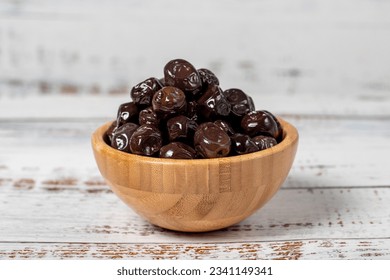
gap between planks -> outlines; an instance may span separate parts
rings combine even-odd
[[[356,241],[385,240],[390,240],[390,237],[385,236],[383,237],[368,237],[360,238],[350,237],[344,238],[340,237],[330,238],[301,238],[281,239],[257,240],[253,241],[253,240],[224,241],[217,241],[209,242],[211,241],[201,242],[190,241],[188,242],[157,242],[153,241],[149,242],[113,242],[93,242],[61,241],[14,241],[10,240],[6,241],[0,241],[0,245],[3,244],[61,244],[84,245],[108,245],[112,244],[125,245],[137,245],[141,244],[158,245],[173,245],[177,244],[194,245],[199,245],[222,244],[237,244],[246,243],[257,244],[273,242],[303,242],[316,240],[317,241],[330,241],[335,240],[352,241]],[[190,236],[193,233],[189,233]],[[183,233],[184,235],[187,233]]]

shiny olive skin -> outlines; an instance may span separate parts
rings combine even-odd
[[[159,121],[160,121],[157,115],[154,111],[152,107],[147,107],[149,108],[144,109],[139,112],[139,123],[140,125],[149,124],[153,125],[157,127],[159,125]]]
[[[197,127],[198,126],[196,122],[183,115],[179,115],[172,118],[167,121],[167,128],[169,139],[169,141],[173,141],[179,139],[188,139],[192,138]]]
[[[136,124],[132,123],[127,123],[123,125],[116,129],[112,136],[111,145],[112,147],[121,151],[128,152],[130,152],[130,139],[135,131],[140,127]]]
[[[241,123],[241,127],[245,134],[247,134],[252,137],[259,135],[268,135],[274,137],[276,140],[280,136],[281,132],[275,120],[276,118],[267,111],[252,111],[247,114],[242,118]]]
[[[165,117],[174,114],[178,114],[182,112],[185,112],[186,108],[186,99],[185,95],[182,90],[178,88],[170,86],[167,86],[158,91],[157,91],[153,97],[152,102],[152,107],[156,114],[161,117]]]
[[[159,151],[162,145],[162,136],[160,131],[153,125],[146,124],[139,127],[132,135],[130,139],[130,151],[135,154],[149,156],[153,155]]]
[[[196,156],[196,151],[190,146],[181,142],[172,142],[162,147],[161,148],[159,154],[160,158],[184,159],[194,159]]]
[[[109,127],[106,132],[107,140],[108,140],[108,144],[112,145],[111,144],[113,135],[117,128],[117,121],[113,121]]]
[[[223,130],[230,136],[234,134],[235,132],[231,125],[227,121],[223,120],[217,120],[215,121],[214,122],[215,126],[216,125]]]
[[[231,107],[231,113],[236,116],[241,117],[250,112],[255,110],[255,107],[252,98],[250,97],[241,90],[239,89],[234,88],[226,90],[223,93],[226,99],[227,100]]]
[[[135,122],[134,123],[138,121],[138,108],[134,102],[129,102],[127,103],[121,104],[118,109],[117,116],[117,125],[118,127],[126,123],[133,122]]]
[[[149,78],[144,81],[139,83],[131,89],[131,93],[130,94],[132,99],[134,103],[140,106],[150,106],[151,104],[152,99],[155,93],[163,87],[162,83],[156,78],[152,77],[153,78]]]
[[[259,147],[256,144],[249,136],[244,134],[236,133],[231,136],[232,146],[233,151],[240,155],[254,152],[259,151]]]
[[[220,118],[229,115],[230,111],[230,105],[225,98],[223,94],[221,89],[217,86],[210,86],[204,94],[197,100],[198,108],[198,116],[206,120],[211,120]]]
[[[210,70],[205,68],[202,68],[197,70],[201,80],[202,84],[202,90],[203,92],[206,91],[209,86],[219,86],[219,81],[215,74],[211,71]],[[197,94],[199,95],[198,96],[202,94],[201,92]]]
[[[187,103],[187,107],[186,116],[195,121],[199,120],[198,119],[198,115],[197,108],[198,106],[196,101],[190,101],[188,102]]]
[[[195,133],[194,138],[194,143],[195,149],[200,156],[204,158],[215,158],[227,156],[229,154],[231,146],[231,142],[230,138],[225,131],[220,128],[212,122],[206,122],[199,125]]]
[[[261,150],[262,150],[273,147],[274,146],[278,143],[277,142],[275,138],[269,136],[259,135],[260,136],[253,137],[252,140],[259,148]]]
[[[269,116],[273,118],[277,125],[277,128],[278,132],[276,133],[277,137],[275,138],[277,142],[280,142],[282,140],[283,134],[283,130],[281,125],[279,121],[276,117],[275,115],[274,115],[270,112],[266,110],[263,110],[263,112],[264,112],[269,115]]]
[[[202,83],[199,74],[193,65],[187,61],[183,59],[175,59],[170,61],[165,65],[164,70],[164,77],[165,85],[177,87],[178,88],[185,92],[191,93],[195,92],[195,93],[199,91],[202,85]]]

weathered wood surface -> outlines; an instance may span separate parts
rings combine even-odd
[[[115,1],[115,5],[103,0],[93,1],[61,0],[53,2],[48,0],[22,1],[0,1],[0,119],[62,118],[111,117],[113,112],[128,93],[132,85],[151,76],[162,77],[162,68],[169,59],[180,57],[188,59],[198,67],[208,67],[218,74],[223,88],[239,87],[252,95],[257,106],[281,114],[318,115],[335,115],[388,117],[390,110],[390,58],[388,54],[390,47],[390,4],[385,1],[326,1],[322,0],[271,1],[199,1],[189,9],[178,0],[161,1]],[[174,34],[183,34],[184,38],[177,38]]]
[[[70,95],[77,93],[97,95],[117,94],[128,91],[128,86],[151,75],[162,75],[161,68],[167,60],[178,57],[186,58],[200,67],[209,67],[219,75],[225,87],[241,87],[253,93],[275,94],[280,93],[293,96],[308,95],[338,95],[347,93],[368,102],[387,99],[390,87],[390,58],[388,54],[390,47],[390,21],[389,17],[390,3],[386,1],[326,1],[322,0],[270,1],[199,1],[187,4],[177,0],[162,1],[115,1],[115,5],[109,1],[101,0],[95,1],[59,0],[54,2],[46,0],[24,1],[4,0],[0,4],[0,94],[9,96],[38,94],[45,95],[49,94]]]
[[[211,259],[236,260],[240,259],[251,260],[265,259],[280,260],[293,260],[304,259],[308,260],[329,259],[390,259],[390,239],[361,239],[357,240],[351,239],[320,239],[316,240],[282,241],[272,242],[248,242],[226,243],[188,243],[184,244],[176,243],[155,244],[129,243],[46,243],[35,243],[3,244],[0,248],[0,259],[71,259],[75,258],[80,259],[167,259],[173,260],[178,259]]]
[[[386,1],[363,0],[333,1],[318,0],[274,1],[199,1],[189,9],[187,4],[177,0],[159,1],[113,1],[40,0],[24,1],[0,0],[0,259],[25,258],[67,259],[74,258],[201,259],[390,259],[390,176],[388,171],[390,164],[390,3]],[[90,135],[96,127],[113,118],[119,104],[126,102],[131,85],[150,76],[161,76],[164,62],[175,57],[184,57],[199,67],[209,67],[219,76],[223,88],[238,87],[253,95],[257,108],[270,110],[297,126],[301,138],[295,163],[283,187],[265,207],[243,222],[223,230],[201,234],[187,234],[172,232],[150,225],[125,206],[108,188],[98,172],[90,146]]]
[[[223,230],[202,234],[187,234],[172,232],[150,225],[125,206],[108,188],[99,175],[92,155],[89,141],[90,133],[99,125],[100,121],[65,122],[8,122],[0,124],[0,210],[1,214],[0,237],[0,258],[7,258],[66,258],[71,257],[106,258],[229,258],[323,258],[389,258],[389,242],[390,209],[387,204],[390,199],[389,176],[386,168],[389,164],[387,155],[390,150],[389,131],[390,121],[337,119],[291,118],[291,122],[297,125],[301,135],[300,149],[293,169],[283,187],[265,207],[241,223]],[[373,247],[360,248],[359,242],[369,242]],[[299,253],[294,253],[295,246],[299,247]]]
[[[129,209],[113,194],[108,192],[106,186],[96,187],[60,186],[57,181],[52,185],[43,185],[41,191],[35,187],[28,189],[32,182],[19,182],[19,186],[3,186],[1,202],[2,223],[0,232],[1,242],[32,242],[43,243],[47,242],[104,243],[203,243],[275,241],[310,239],[353,239],[388,238],[389,233],[390,215],[388,204],[390,197],[390,188],[326,189],[305,189],[297,190],[281,189],[266,206],[252,216],[238,224],[219,231],[199,234],[186,234],[169,231],[150,225]]]

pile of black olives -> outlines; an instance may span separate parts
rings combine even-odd
[[[106,132],[108,144],[121,151],[139,155],[166,158],[182,159],[213,158],[240,155],[270,148],[280,142],[282,137],[282,127],[274,115],[267,111],[261,110],[256,111],[252,98],[241,90],[236,88],[222,90],[214,73],[207,69],[197,69],[188,61],[181,59],[175,59],[167,63],[164,68],[164,77],[160,79],[154,78],[149,78],[132,87],[130,94],[132,101],[119,106],[117,118]]]

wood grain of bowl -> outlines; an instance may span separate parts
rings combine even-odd
[[[278,118],[283,128],[283,140],[274,147],[261,151],[244,155],[211,159],[180,160],[176,159],[165,159],[134,155],[119,151],[109,146],[105,141],[105,133],[111,122],[101,126],[92,134],[92,145],[94,154],[99,170],[115,194],[136,212],[150,222],[161,227],[177,231],[192,232],[202,232],[221,229],[239,222],[248,217],[270,200],[280,187],[286,178],[293,163],[298,144],[298,133],[295,127],[282,119]]]

